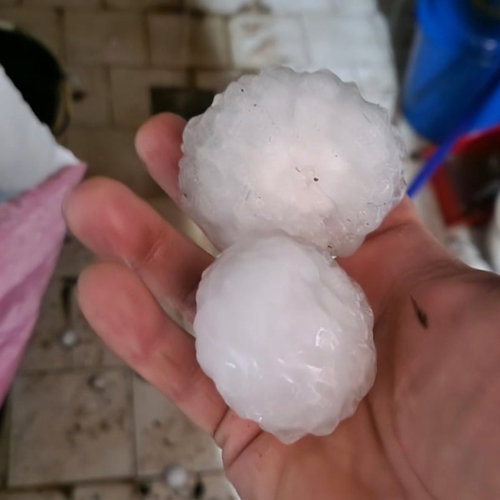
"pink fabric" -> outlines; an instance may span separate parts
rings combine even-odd
[[[36,321],[43,295],[53,273],[66,231],[61,209],[65,196],[81,179],[85,171],[84,164],[63,169],[48,179],[34,190],[27,192],[14,200],[10,200],[0,206],[0,405],[7,393]]]

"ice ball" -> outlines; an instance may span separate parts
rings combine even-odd
[[[309,433],[317,435],[329,435],[340,421],[350,416],[373,384],[376,368],[376,355],[372,336],[373,315],[362,291],[329,255],[307,244],[281,233],[259,238],[245,238],[224,252],[204,274],[197,295],[197,312],[194,325],[198,361],[207,375],[212,378],[226,403],[242,418],[251,419],[286,443],[290,443]]]
[[[260,75],[245,76],[230,85],[224,93],[216,97],[212,106],[202,115],[191,120],[185,129],[182,146],[184,155],[180,163],[180,184],[183,195],[183,206],[219,249],[227,248],[244,235],[259,231],[264,232],[278,229],[311,242],[335,255],[347,255],[356,250],[366,235],[376,229],[390,210],[401,200],[405,190],[402,162],[404,154],[403,142],[392,126],[387,111],[363,100],[355,84],[343,82],[330,71],[324,70],[312,73],[298,73],[286,68],[274,68],[263,71]]]

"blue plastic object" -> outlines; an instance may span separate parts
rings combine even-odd
[[[403,93],[403,111],[408,121],[419,134],[436,143],[441,143],[449,139],[460,124],[476,111],[485,98],[485,94],[499,74],[500,62],[500,0],[419,0],[417,6],[417,18],[419,29],[412,50]],[[474,126],[485,129],[500,123],[500,93],[498,97],[477,119]]]
[[[407,192],[408,196],[414,197],[419,191],[430,179],[452,150],[458,139],[467,134],[490,128],[491,110],[500,109],[500,67],[496,75],[480,97],[482,101],[478,103],[472,113],[468,115],[455,127],[450,134],[439,146],[410,183]]]

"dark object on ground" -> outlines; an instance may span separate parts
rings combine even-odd
[[[47,124],[56,135],[66,128],[68,119],[64,97],[65,81],[65,75],[58,61],[47,48],[30,36],[19,30],[0,27],[0,65],[3,66],[7,75],[18,89],[35,114],[41,122]]]
[[[178,114],[187,120],[193,117],[204,113],[211,105],[215,96],[215,92],[190,88],[186,89],[157,87],[152,87],[150,91],[151,101],[151,110],[152,114],[164,112],[170,112]]]

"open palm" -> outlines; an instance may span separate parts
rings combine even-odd
[[[120,183],[105,179],[93,179],[79,186],[67,200],[65,211],[72,232],[103,260],[83,272],[78,286],[82,311],[105,342],[146,379],[173,401],[193,422],[211,435],[222,449],[226,473],[244,500],[347,499],[483,499],[500,498],[500,481],[496,472],[500,463],[500,406],[497,394],[500,387],[500,340],[496,330],[500,319],[500,283],[495,276],[470,270],[451,259],[420,225],[408,200],[404,200],[355,255],[339,262],[364,288],[375,314],[375,338],[378,354],[378,373],[374,387],[351,418],[343,422],[331,436],[305,438],[287,447],[253,423],[239,418],[226,405],[196,361],[194,339],[166,316],[162,304],[177,308],[190,321],[194,318],[196,289],[204,269],[211,264],[212,257],[172,229],[156,212]],[[146,124],[138,133],[137,148],[151,175],[174,201],[180,201],[177,181],[183,121],[172,115],[159,115]]]

